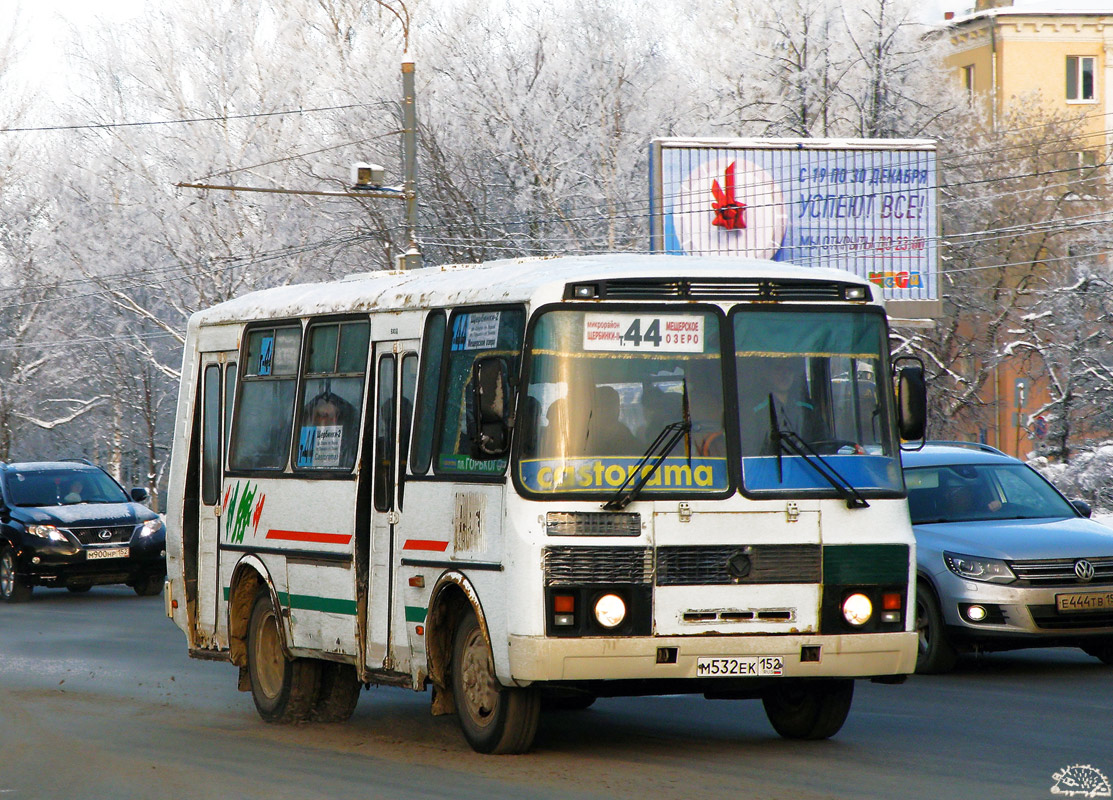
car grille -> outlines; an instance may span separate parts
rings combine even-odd
[[[646,584],[650,582],[653,570],[651,549],[638,547],[617,548],[597,547],[548,547],[543,550],[543,566],[546,586],[563,585],[613,583],[618,584]]]
[[[756,545],[747,547],[729,546],[671,546],[659,548],[657,554],[656,579],[657,585],[721,585],[737,583],[818,583],[821,578],[821,549],[819,545]],[[729,567],[732,558],[736,560],[733,574]],[[740,565],[737,559],[744,555]],[[742,572],[737,568],[744,565]]]
[[[129,542],[135,529],[134,523],[123,526],[103,526],[78,528],[72,527],[67,529],[75,535],[81,544],[86,545],[117,544]],[[108,533],[107,537],[103,535],[104,531]]]
[[[1064,586],[1075,587],[1094,584],[1113,583],[1113,557],[1084,558],[1094,566],[1094,576],[1090,581],[1081,582],[1075,572],[1075,565],[1079,558],[1014,561],[1006,562],[1018,579],[1018,585],[1038,587],[1049,587]]]
[[[1028,609],[1036,626],[1042,629],[1057,630],[1083,629],[1105,627],[1113,627],[1113,612],[1097,612],[1069,614],[1062,614],[1058,612],[1056,606],[1050,605],[1029,605]]]

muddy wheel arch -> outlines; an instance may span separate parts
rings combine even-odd
[[[455,713],[456,709],[449,676],[449,667],[452,659],[453,637],[460,620],[469,610],[474,612],[484,637],[490,647],[490,636],[486,619],[476,591],[466,576],[458,572],[446,572],[438,580],[430,596],[430,607],[427,617],[425,638],[429,678],[433,684],[432,713],[438,715]]]

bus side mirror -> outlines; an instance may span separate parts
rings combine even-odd
[[[468,432],[472,442],[473,456],[478,459],[494,459],[505,455],[508,449],[510,426],[509,421],[510,397],[509,365],[505,357],[489,356],[477,360],[473,365],[471,386],[472,396],[468,409]]]
[[[896,367],[897,379],[898,431],[902,439],[908,441],[922,440],[925,436],[927,399],[923,364],[917,359],[907,358],[898,360]],[[904,360],[911,363],[899,363]]]

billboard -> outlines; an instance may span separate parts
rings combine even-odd
[[[790,262],[802,266],[838,268],[855,273],[881,288],[892,316],[931,317],[939,315],[936,196],[936,154],[934,141],[921,140],[707,139],[654,139],[651,151],[651,249],[656,252],[701,255],[733,255]]]

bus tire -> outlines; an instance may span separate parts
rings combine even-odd
[[[846,719],[852,703],[854,684],[852,679],[833,680],[788,680],[780,682],[763,694],[762,699],[767,716],[774,729],[783,737],[791,739],[819,740],[829,738],[840,730]]]
[[[259,714],[266,722],[284,724],[308,720],[318,693],[319,664],[311,659],[288,659],[284,652],[278,616],[268,592],[264,589],[256,595],[248,627],[248,668],[252,696]]]
[[[18,574],[14,550],[9,544],[0,548],[0,599],[8,603],[26,602],[30,599],[32,592],[32,586]]]
[[[323,661],[319,665],[319,688],[310,716],[310,721],[326,723],[343,723],[350,719],[358,703],[362,686],[355,667],[349,664]]]
[[[916,603],[916,629],[918,641],[916,672],[922,674],[936,674],[949,672],[955,666],[957,659],[957,652],[946,636],[942,613],[931,589],[919,584],[917,588]]]
[[[534,688],[508,688],[500,685],[495,675],[492,653],[474,612],[468,611],[460,621],[455,632],[451,665],[451,682],[455,703],[463,733],[470,746],[477,752],[492,754],[526,753],[531,747],[537,730],[540,714],[540,696]]]

